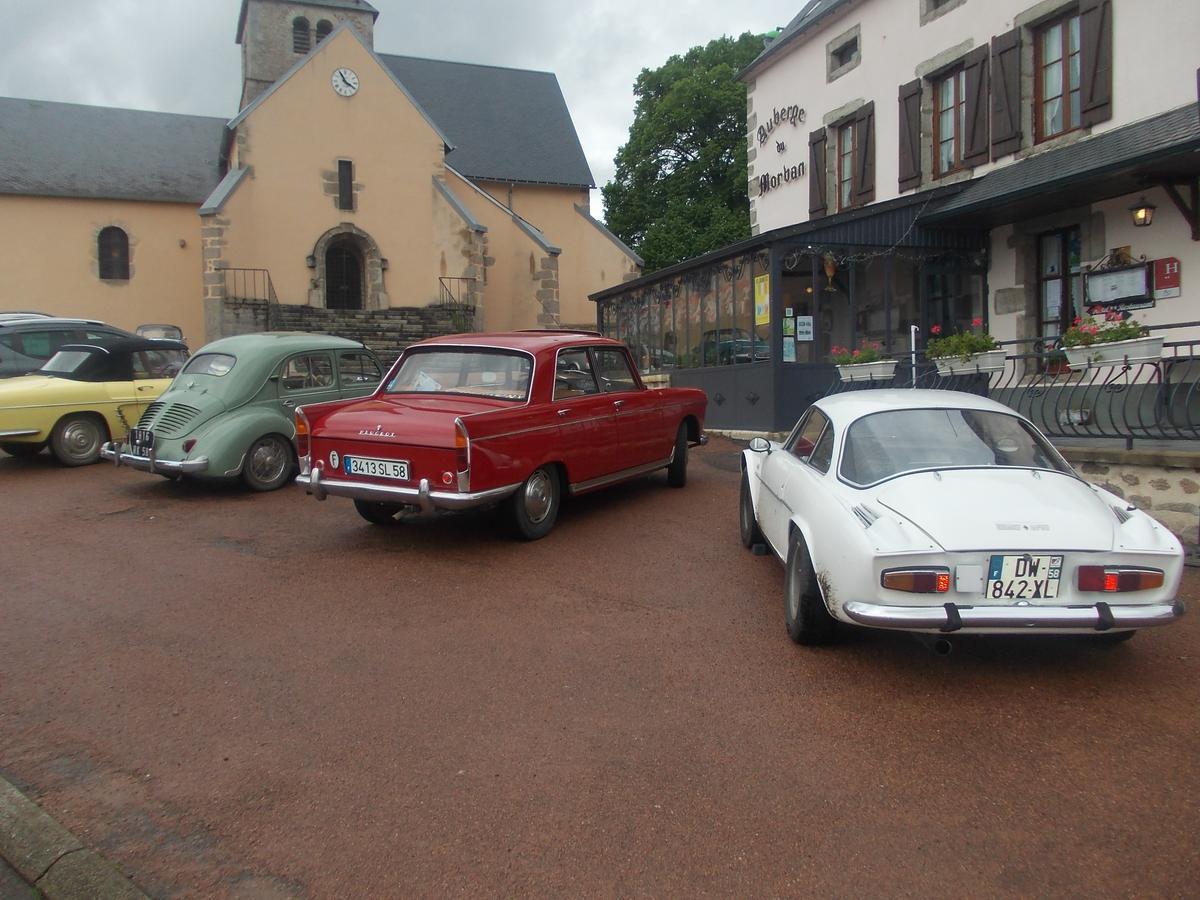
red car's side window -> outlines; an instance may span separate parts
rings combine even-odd
[[[558,401],[574,397],[598,393],[599,390],[591,362],[586,349],[562,350],[557,359],[556,364],[553,400]]]
[[[636,390],[638,385],[637,381],[625,352],[615,348],[598,348],[594,351],[596,356],[600,387],[605,392]]]

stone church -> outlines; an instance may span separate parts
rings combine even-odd
[[[580,325],[594,328],[595,312],[587,294],[638,274],[641,260],[589,214],[589,191],[594,181],[554,74],[376,53],[372,41],[378,11],[365,0],[242,0],[236,39],[241,48],[243,83],[240,113],[228,120],[0,97],[0,236],[8,261],[0,270],[0,307],[96,318],[127,328],[150,322],[179,324],[194,347],[221,334],[302,321],[309,326],[369,319],[427,322],[452,309],[456,326],[492,330]]]

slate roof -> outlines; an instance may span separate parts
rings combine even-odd
[[[740,72],[738,77],[743,80],[750,78],[763,68],[768,60],[772,60],[787,46],[794,42],[797,38],[813,29],[836,11],[854,0],[808,0],[802,9],[773,41],[744,69]]]
[[[395,74],[456,148],[446,156],[447,163],[469,177],[485,180],[595,187],[593,178],[556,76],[552,73],[383,54],[378,54],[381,61]]]
[[[1162,178],[1200,175],[1200,114],[1195,102],[1141,121],[1107,131],[1061,148],[1042,152],[989,173],[969,183],[962,192],[927,210],[920,221],[933,223],[972,219],[981,224],[995,224],[1036,214],[1040,209],[1102,200],[1144,190],[1146,183]]]
[[[218,160],[225,123],[223,119],[0,97],[0,193],[11,194],[129,200],[201,203],[220,182]]]

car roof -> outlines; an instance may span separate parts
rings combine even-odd
[[[427,339],[414,346],[451,345],[520,350],[533,353],[564,346],[581,345],[603,345],[623,347],[621,342],[603,337],[599,332],[562,329],[558,330],[538,330],[466,333],[441,336]]]
[[[123,330],[99,320],[79,318],[55,317],[36,315],[23,316],[19,318],[15,318],[0,320],[0,328],[12,328],[24,326],[43,327],[50,325],[84,325],[101,326],[122,333],[128,333]]]
[[[111,355],[135,352],[145,350],[177,350],[187,353],[187,345],[179,341],[166,339],[153,339],[137,337],[130,337],[111,342],[106,345],[79,343],[66,344],[58,347],[56,352],[68,350],[73,351],[84,351]]]
[[[844,426],[866,415],[878,412],[905,409],[972,409],[1018,415],[1012,408],[979,395],[958,391],[927,389],[870,389],[850,391],[821,398],[813,404],[823,411],[836,426]]]
[[[246,353],[257,353],[286,354],[305,350],[336,349],[366,349],[362,343],[345,338],[317,333],[281,332],[262,332],[221,338],[204,345],[195,353],[227,353],[235,356]]]

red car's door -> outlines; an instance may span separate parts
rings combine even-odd
[[[552,404],[559,427],[559,438],[571,485],[581,485],[622,468],[616,413],[611,398],[601,393],[587,349],[560,350],[556,363]]]
[[[667,459],[670,454],[674,431],[667,435],[658,396],[655,392],[643,388],[636,378],[627,353],[622,349],[608,347],[594,349],[597,373],[602,390],[614,408],[619,436],[621,461],[617,468],[623,469]]]

